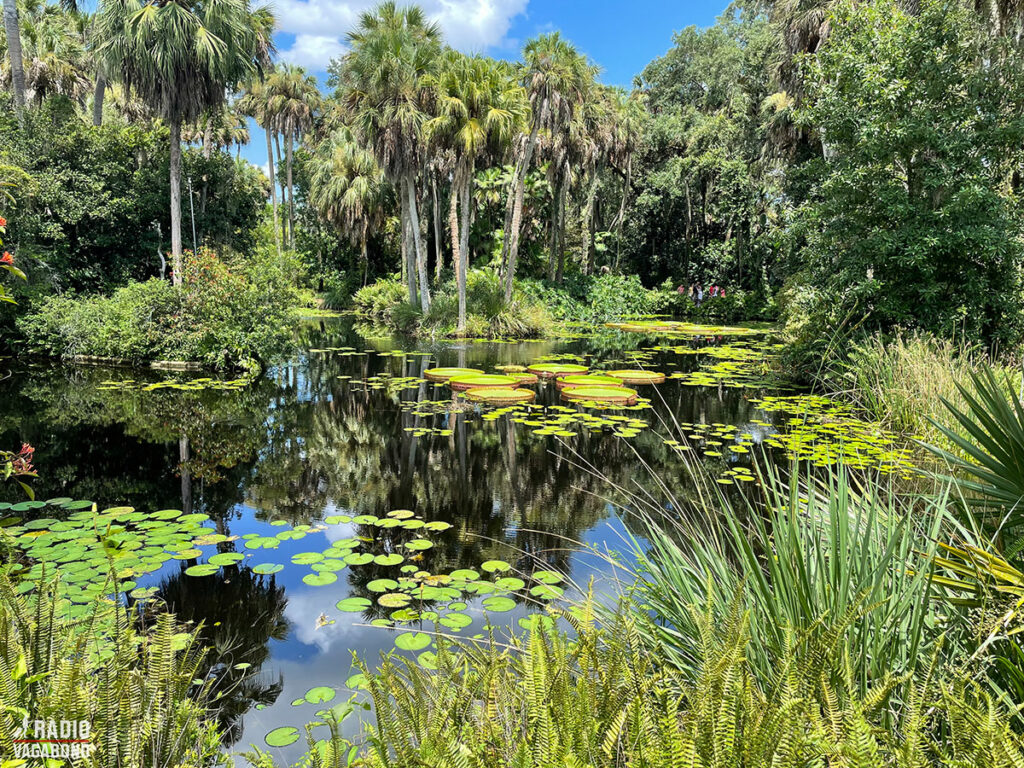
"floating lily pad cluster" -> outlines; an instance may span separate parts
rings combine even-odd
[[[617,437],[632,438],[650,426],[644,420],[617,413],[600,413],[609,410],[639,410],[651,407],[649,402],[641,401],[635,406],[620,406],[610,405],[604,408],[591,408],[599,412],[582,411],[566,406],[550,406],[546,408],[540,406],[520,405],[506,406],[489,411],[482,416],[483,421],[494,421],[509,415],[512,422],[534,428],[531,433],[542,436],[574,437],[579,429],[598,431],[608,429]]]
[[[161,390],[184,391],[201,391],[206,390],[229,391],[238,391],[250,385],[254,379],[251,375],[240,379],[224,380],[206,377],[183,380],[169,379],[157,382],[137,381],[133,379],[117,380],[106,380],[100,383],[96,389],[101,391],[124,390],[152,391]]]
[[[24,557],[25,563],[15,563],[11,568],[22,577],[21,588],[28,592],[44,571],[60,570],[59,593],[81,609],[97,598],[115,592],[115,587],[139,599],[151,596],[153,589],[136,589],[135,579],[158,570],[171,559],[186,560],[201,556],[198,546],[217,543],[227,538],[202,524],[209,518],[204,513],[185,514],[178,510],[142,512],[126,506],[97,511],[91,501],[58,498],[45,501],[29,501],[0,507],[7,515],[3,533]],[[31,512],[34,518],[23,522],[17,517]]]
[[[848,408],[827,397],[811,395],[794,396],[774,396],[752,401],[762,411],[781,414],[789,417],[779,425],[780,431],[765,440],[765,444],[785,450],[788,457],[807,461],[815,466],[828,466],[842,463],[852,468],[875,469],[883,473],[896,473],[907,477],[916,472],[910,449],[901,446],[896,435],[884,429],[879,425],[856,418]]]
[[[750,336],[764,334],[764,330],[735,326],[725,326],[705,325],[686,322],[655,319],[657,320],[637,320],[624,322],[605,323],[606,327],[629,332],[652,334],[697,337],[732,336]]]
[[[754,482],[755,476],[748,467],[733,463],[747,456],[756,444],[756,438],[753,433],[741,431],[737,426],[723,423],[683,423],[678,424],[683,440],[667,439],[663,442],[680,453],[696,450],[700,450],[704,456],[717,458],[729,464],[717,481],[721,485],[731,485],[737,482]]]

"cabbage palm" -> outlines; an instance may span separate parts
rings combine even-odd
[[[26,98],[25,76],[20,31],[19,17],[16,0],[3,0],[3,14],[10,71],[15,110],[19,112],[24,109]]]
[[[528,93],[531,109],[530,133],[522,139],[506,210],[505,234],[502,252],[502,260],[505,272],[505,293],[507,301],[511,298],[519,241],[526,177],[542,130],[554,137],[565,131],[576,112],[585,102],[596,72],[577,51],[557,33],[538,36],[524,46],[522,78]]]
[[[416,181],[420,163],[423,124],[428,117],[424,110],[429,76],[436,70],[441,50],[441,38],[438,25],[429,22],[421,9],[415,6],[399,8],[394,2],[384,2],[371,11],[362,14],[357,27],[347,36],[352,49],[344,58],[344,99],[353,116],[354,126],[368,144],[385,174],[398,191],[401,201],[404,249],[410,303],[417,303],[417,275],[419,283],[419,305],[425,313],[430,305],[424,249],[421,240],[416,194]]]
[[[220,0],[214,4],[190,0],[103,0],[98,17],[98,52],[112,74],[154,109],[170,128],[170,205],[173,278],[177,286],[182,280],[181,197],[181,128],[184,123],[195,120],[204,111],[224,104],[228,91],[260,70],[268,47],[267,12],[262,8],[254,13],[247,0]]]
[[[288,206],[288,246],[294,248],[294,228],[295,224],[293,170],[293,145],[295,140],[300,140],[303,134],[311,128],[314,115],[321,107],[321,99],[315,78],[309,75],[300,67],[289,65],[275,71],[267,80],[268,108],[284,141],[285,147],[285,169],[288,200],[283,202]]]
[[[282,254],[281,236],[278,224],[278,208],[277,189],[275,179],[275,163],[273,147],[273,134],[276,124],[275,116],[271,112],[268,101],[268,92],[263,81],[255,81],[249,85],[238,103],[239,112],[244,115],[253,118],[264,130],[267,145],[268,161],[268,175],[269,179],[273,230],[277,255],[280,260]]]
[[[318,146],[310,165],[310,179],[309,202],[330,222],[346,233],[352,242],[359,245],[363,269],[363,283],[365,286],[368,270],[368,234],[382,225],[390,191],[383,174],[373,155],[360,145],[350,128],[342,127]]]
[[[528,110],[524,89],[516,82],[513,70],[508,64],[477,56],[469,57],[454,51],[445,53],[435,84],[435,116],[425,125],[425,132],[435,146],[454,150],[457,160],[453,171],[449,210],[449,224],[458,295],[458,332],[464,332],[466,320],[466,281],[469,258],[469,233],[477,159],[489,148],[500,154],[509,144],[525,121]],[[460,226],[457,210],[461,203],[462,219]]]

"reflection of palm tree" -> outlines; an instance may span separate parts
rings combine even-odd
[[[261,674],[261,668],[270,657],[269,641],[287,639],[288,624],[284,617],[287,601],[284,588],[277,586],[274,577],[257,576],[249,569],[230,566],[212,576],[196,577],[184,575],[184,565],[181,570],[164,579],[158,588],[157,597],[163,600],[180,621],[193,622],[198,626],[202,641],[210,648],[206,672],[216,676],[213,691],[225,744],[233,744],[242,737],[242,718],[254,705],[272,705],[283,688],[283,679],[272,680]]]

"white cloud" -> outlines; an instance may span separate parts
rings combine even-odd
[[[295,35],[293,47],[281,52],[282,59],[315,70],[325,70],[330,60],[345,51],[344,36],[356,25],[360,13],[375,6],[375,0],[279,0],[275,5],[281,31]],[[421,0],[420,4],[432,20],[439,23],[449,45],[465,52],[481,52],[492,47],[508,47],[507,35],[513,19],[526,11],[529,0]]]
[[[293,44],[288,50],[282,51],[281,58],[286,62],[304,67],[309,70],[314,71],[324,70],[332,59],[338,57],[345,52],[346,48],[337,37],[302,33],[297,35]]]

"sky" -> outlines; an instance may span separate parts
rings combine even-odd
[[[602,69],[601,82],[627,87],[650,60],[665,53],[671,46],[673,33],[691,25],[710,26],[728,3],[724,0],[419,0],[419,4],[441,27],[448,44],[466,53],[480,53],[498,58],[516,59],[524,42],[537,34],[558,31]],[[376,4],[376,0],[274,0],[272,4],[280,25],[276,38],[280,59],[303,66],[324,81],[329,60],[345,53],[345,34],[354,26],[360,13]],[[261,131],[253,126],[251,142],[242,155],[258,166],[266,167],[265,140]]]

